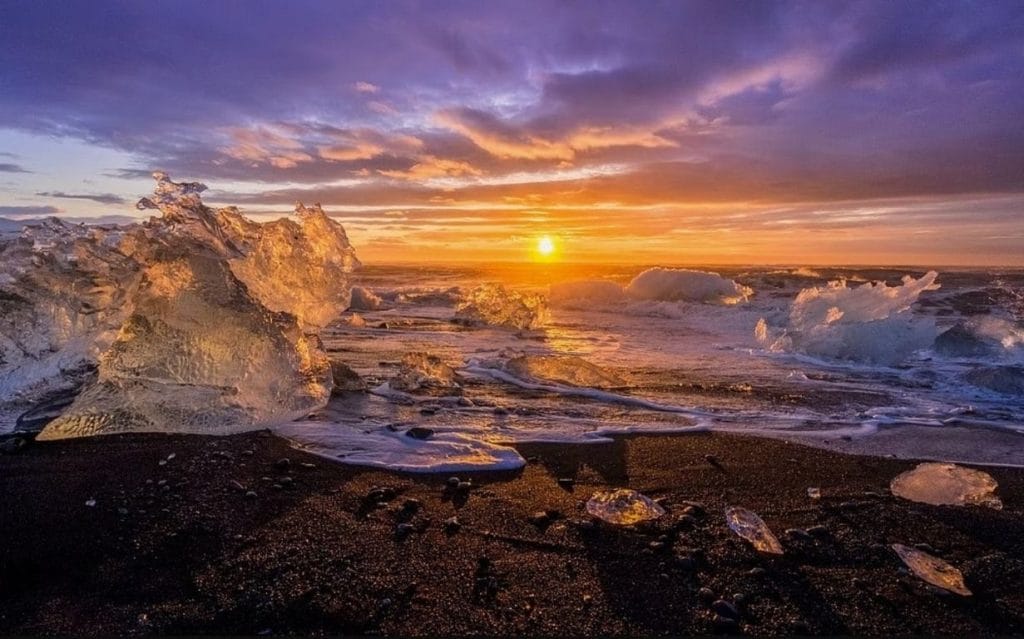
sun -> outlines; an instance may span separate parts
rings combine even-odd
[[[549,258],[554,254],[556,247],[554,242],[551,237],[547,235],[543,235],[538,240],[536,250],[539,255],[544,258]]]

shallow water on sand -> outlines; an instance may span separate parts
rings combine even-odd
[[[934,286],[922,271],[898,269],[712,269],[750,295],[744,300],[702,298],[709,282],[682,281],[679,291],[642,297],[627,286],[643,267],[522,265],[490,268],[366,267],[358,282],[380,299],[378,309],[354,311],[322,335],[331,356],[349,365],[368,382],[371,393],[343,393],[307,421],[280,427],[279,432],[311,451],[348,462],[423,471],[517,467],[524,461],[504,444],[529,441],[600,442],[615,433],[720,430],[787,438],[852,452],[1016,465],[1024,464],[1024,371],[1024,273],[1017,271],[940,271]],[[485,282],[500,282],[512,291],[548,294],[552,284],[579,280],[616,282],[599,296],[584,286],[576,299],[554,298],[540,328],[521,330],[453,321],[460,298]],[[454,369],[454,380],[400,391],[392,381],[401,374],[403,356],[419,352],[432,354]],[[432,429],[433,436],[419,440],[404,433],[413,425]],[[836,291],[838,280],[847,290],[880,280],[874,290]],[[939,338],[958,322],[963,330]],[[686,292],[699,284],[699,295]]]

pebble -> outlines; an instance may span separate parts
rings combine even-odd
[[[739,612],[733,604],[723,599],[715,600],[711,605],[711,609],[720,616],[736,620],[740,618]]]
[[[698,590],[698,598],[702,603],[707,604],[711,604],[715,600],[715,596],[714,592],[710,589],[706,587],[703,587]]]
[[[395,498],[396,494],[395,490],[390,487],[373,487],[367,494],[365,498],[366,501],[378,503],[390,501]]]
[[[127,508],[121,507],[120,506],[117,510],[119,515],[124,516],[128,515],[129,512]]]
[[[748,575],[752,577],[761,577],[766,576],[767,572],[764,568],[760,567],[754,567],[748,571]]]
[[[409,429],[405,432],[405,435],[414,439],[421,440],[427,440],[434,436],[435,432],[433,429],[417,426]]]
[[[421,504],[420,500],[413,498],[409,498],[403,501],[402,509],[407,512],[412,513],[417,512],[421,508]]]
[[[810,527],[806,529],[806,532],[811,535],[818,538],[826,538],[830,536],[828,529],[824,526],[820,525],[816,525]]]
[[[546,528],[551,523],[551,519],[546,511],[538,511],[527,517],[527,521],[531,524],[539,528]]]
[[[749,604],[749,597],[743,593],[735,593],[732,598],[734,604],[738,610],[742,611],[746,609]]]
[[[720,461],[715,456],[707,453],[704,457],[705,461],[712,466],[718,469],[722,469],[723,467]]]
[[[435,415],[439,410],[435,407],[425,407],[420,409],[420,414],[426,416],[430,416]],[[429,430],[428,428],[424,430]]]
[[[457,488],[461,482],[459,478],[455,476],[451,476],[446,481],[446,486],[450,488]]]
[[[586,594],[582,595],[582,602],[584,606],[590,606],[593,602],[593,596],[589,594]]]
[[[648,547],[653,551],[658,552],[664,550],[668,546],[664,542],[658,541],[650,541]]]
[[[245,450],[240,453],[243,456],[250,457],[254,455],[254,451],[252,450]]]
[[[807,541],[813,541],[814,537],[808,531],[798,528],[789,528],[784,531],[787,536],[794,540]]]
[[[0,452],[7,454],[14,454],[20,451],[27,446],[27,439],[20,437],[13,437],[3,441],[0,445]]]
[[[244,491],[245,487],[242,483],[237,480],[232,480],[231,483],[234,488],[240,491]]]
[[[557,482],[559,486],[565,489],[572,489],[575,484],[575,480],[572,478],[558,478]]]
[[[95,507],[97,503],[95,499],[90,499],[84,502],[87,507]]]
[[[460,397],[458,401],[458,405],[464,407],[471,407],[475,405],[473,401],[469,399],[464,397]]]
[[[505,408],[500,406],[497,406],[493,408],[493,413],[496,415],[508,415],[509,413],[508,409]]]
[[[443,527],[444,531],[451,534],[457,532],[461,527],[461,523],[455,515],[443,521]]]
[[[258,496],[256,492],[250,490],[245,493],[245,497],[248,499],[256,499]]]
[[[737,634],[739,631],[739,626],[736,620],[726,617],[720,616],[716,616],[713,621],[712,624],[714,632],[721,634]]]
[[[294,485],[294,481],[292,477],[288,476],[280,478],[279,482],[282,486],[290,488]]]
[[[456,488],[460,492],[466,492],[470,491],[473,487],[472,481],[460,481]]]
[[[703,516],[706,512],[706,508],[703,503],[694,501],[684,501],[679,504],[684,507],[683,513],[697,516]]]
[[[280,471],[284,471],[288,469],[291,464],[291,460],[286,457],[281,458],[274,462],[274,468]]]
[[[401,540],[405,539],[409,534],[413,532],[414,528],[412,524],[406,523],[399,523],[395,529],[395,535],[396,539]]]
[[[697,527],[699,523],[695,517],[691,515],[682,515],[676,522],[677,526],[681,529],[689,530]]]
[[[695,558],[688,556],[676,556],[674,559],[674,563],[677,568],[690,572],[696,571],[699,567],[699,563]]]

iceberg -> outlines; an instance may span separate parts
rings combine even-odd
[[[937,289],[937,272],[931,271],[920,278],[904,277],[902,285],[890,287],[883,282],[867,283],[850,289],[844,280],[830,282],[825,286],[802,289],[792,303],[785,326],[778,330],[762,318],[755,328],[755,338],[768,349],[778,351],[795,351],[817,356],[886,365],[897,364],[914,352],[932,345],[936,332],[934,320],[914,318],[909,309],[924,291]]]
[[[414,391],[426,388],[450,389],[458,386],[454,369],[438,356],[428,353],[415,352],[404,355],[402,360],[399,374],[388,383],[393,390],[405,391]]]
[[[892,544],[892,548],[903,562],[917,577],[934,586],[962,596],[971,596],[972,592],[965,586],[963,574],[956,568],[947,562],[918,549],[899,544]]]
[[[342,228],[319,208],[297,207],[300,223],[285,219],[260,225],[245,218],[234,208],[211,210],[200,201],[203,184],[174,182],[158,171],[154,195],[139,202],[139,209],[157,208],[162,215],[137,224],[93,228],[50,219],[0,243],[0,413],[7,415],[44,402],[59,394],[76,394],[73,403],[40,433],[41,440],[131,431],[230,433],[297,419],[326,404],[333,385],[330,364],[313,330],[336,318],[349,304],[352,271],[360,266]]]
[[[784,551],[780,542],[761,518],[755,513],[741,507],[730,507],[725,509],[725,515],[728,527],[736,534],[750,543],[757,551],[769,554],[781,555]]]
[[[469,324],[482,324],[521,330],[530,330],[542,327],[547,320],[548,314],[547,303],[544,297],[538,294],[520,293],[509,289],[499,284],[485,284],[470,291],[456,307],[455,320]]]
[[[755,292],[751,288],[712,272],[683,269],[651,268],[637,275],[625,288],[626,295],[639,300],[712,302],[731,305],[746,301]]]
[[[927,462],[920,464],[912,470],[904,472],[892,480],[890,487],[893,494],[904,499],[935,505],[977,505],[989,507],[997,510],[1002,508],[1002,501],[994,494],[998,484],[992,476],[985,472],[960,466],[956,464]]]
[[[589,514],[608,523],[616,525],[632,525],[646,521],[658,519],[665,514],[664,508],[639,492],[629,489],[617,489],[606,491],[600,491],[594,494],[586,504],[586,509]]]

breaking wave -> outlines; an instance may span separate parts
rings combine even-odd
[[[747,301],[754,293],[753,289],[712,272],[684,269],[651,268],[634,277],[626,286],[607,280],[586,280],[553,284],[549,290],[549,300],[552,305],[568,308],[582,309],[620,304],[624,302],[695,302],[732,305]]]

